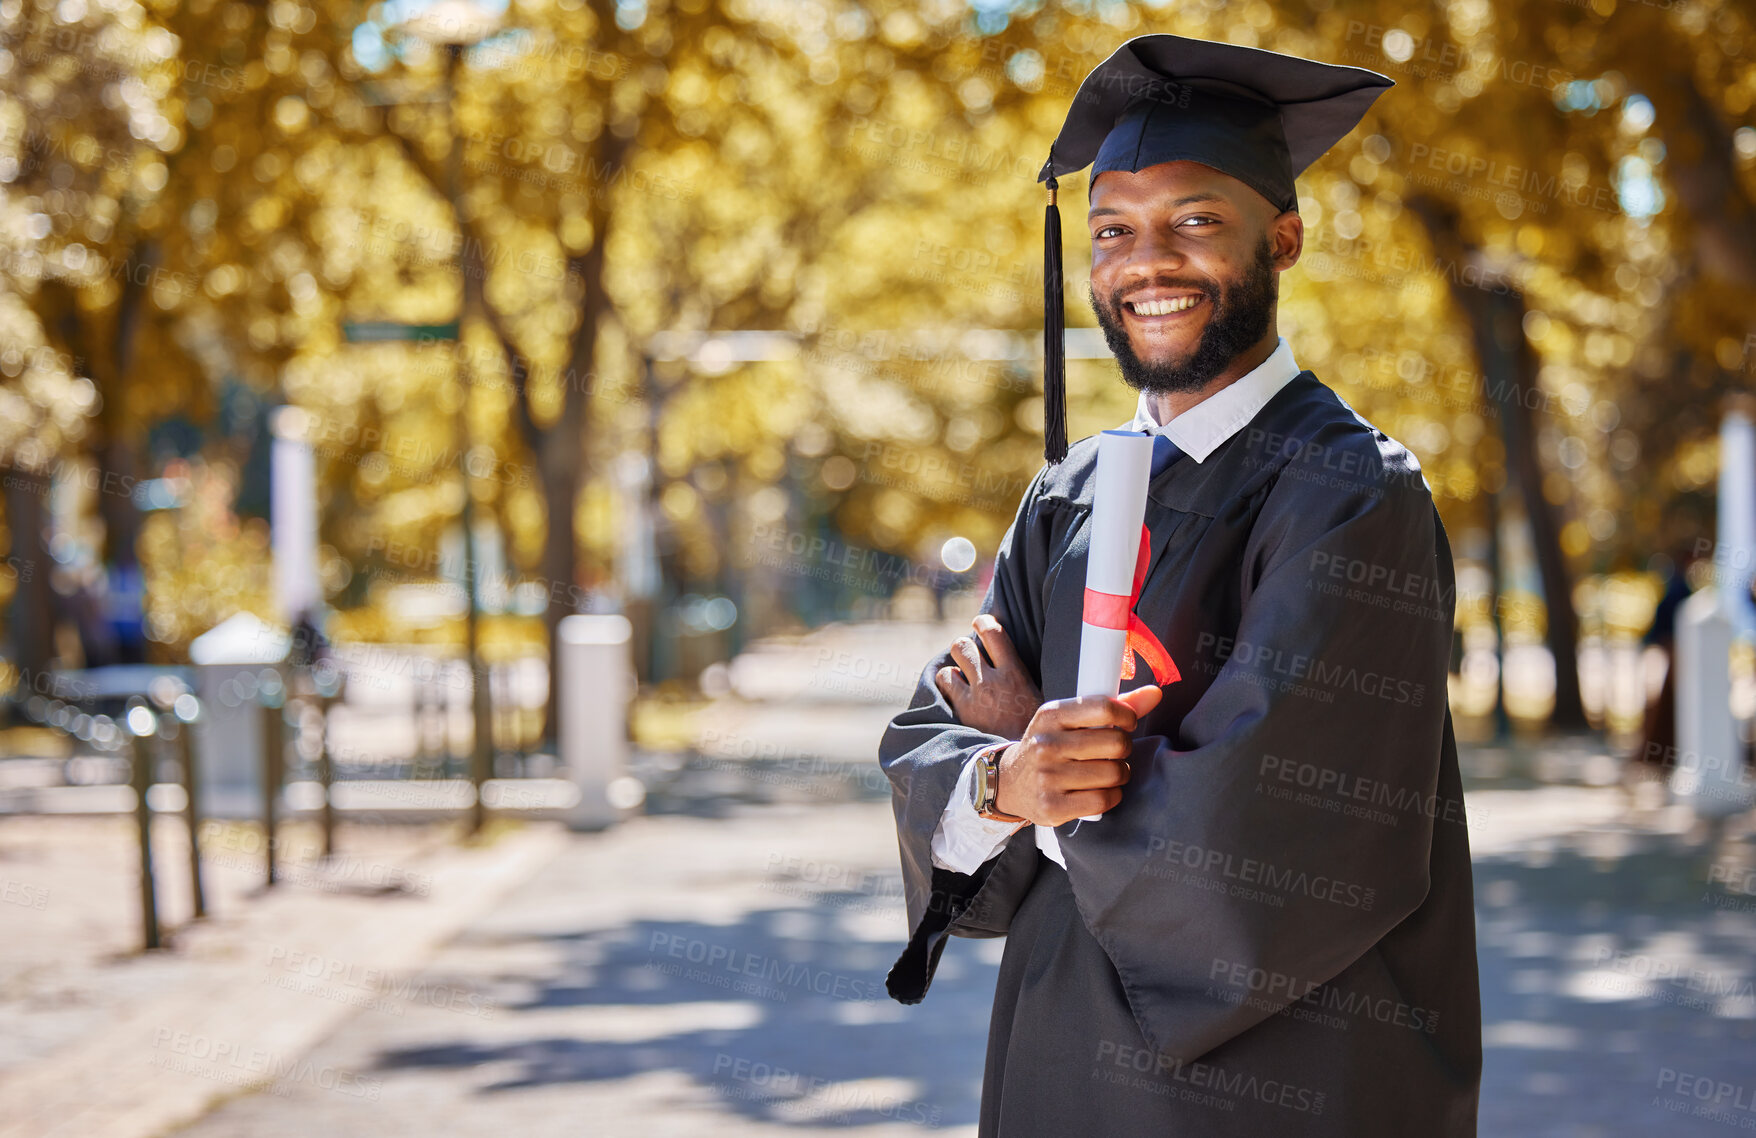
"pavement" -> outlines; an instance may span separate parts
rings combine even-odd
[[[826,776],[817,801],[779,801],[799,788],[752,781],[749,801],[723,807],[719,788],[697,801],[660,789],[653,814],[602,835],[578,838],[434,956],[421,982],[478,995],[497,1010],[490,1018],[416,1005],[397,1015],[369,1007],[311,1051],[316,1068],[363,1072],[382,1089],[372,1098],[296,1081],[230,1102],[182,1133],[187,1138],[441,1134],[754,1136],[974,1132],[987,1020],[1002,941],[953,941],[928,1001],[910,1008],[886,1000],[881,984],[904,928],[889,808],[849,780]],[[1482,787],[1473,793],[1485,1053],[1481,1134],[1552,1137],[1718,1134],[1744,1125],[1756,1086],[1756,900],[1737,891],[1747,878],[1748,832],[1708,833],[1673,808],[1634,810],[1615,786]]]
[[[558,825],[503,826],[473,842],[412,828],[377,835],[352,827],[341,834],[353,851],[323,862],[289,849],[283,879],[271,892],[250,894],[240,883],[261,861],[238,830],[237,857],[223,828],[203,836],[213,873],[211,916],[191,924],[175,898],[166,899],[174,950],[140,953],[132,839],[120,819],[8,819],[0,852],[15,912],[7,912],[0,1004],[8,1028],[0,1078],[0,1138],[154,1138],[199,1118],[224,1098],[255,1088],[308,1083],[333,1090],[370,1088],[370,1075],[311,1065],[306,1053],[363,1007],[394,1015],[423,1000],[476,1009],[472,994],[434,988],[418,978],[429,954],[478,919],[502,894],[559,852],[567,840]],[[162,872],[173,834],[164,826],[154,836]]]
[[[759,1136],[974,1134],[989,1008],[1003,941],[952,941],[926,1002],[906,1008],[884,997],[883,977],[902,942],[904,921],[887,787],[871,760],[870,718],[914,676],[846,630],[775,650],[774,667],[731,675],[722,706],[703,720],[703,743],[687,752],[642,755],[637,771],[650,788],[645,815],[597,835],[526,826],[510,835],[529,849],[457,874],[445,846],[388,858],[425,870],[431,916],[410,899],[315,895],[241,943],[239,963],[215,964],[207,991],[181,983],[119,1018],[130,1029],[95,1050],[68,1028],[45,1061],[0,1060],[0,1131],[220,1138],[303,1136]],[[1713,829],[1665,802],[1657,787],[1624,788],[1618,760],[1592,739],[1464,751],[1475,871],[1485,1053],[1480,1134],[1537,1138],[1626,1138],[1756,1129],[1756,844],[1748,818]],[[152,1125],[122,1126],[108,1107],[55,1130],[17,1126],[17,1110],[67,1102],[70,1087],[111,1104],[131,1100]],[[83,1082],[47,1080],[61,1098],[43,1099],[32,1071],[58,1055],[77,1055],[90,1074]],[[136,955],[90,969],[171,966]],[[924,654],[900,635],[894,655]]]

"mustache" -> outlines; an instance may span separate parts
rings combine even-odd
[[[1164,277],[1147,282],[1113,290],[1109,297],[1112,310],[1119,313],[1123,305],[1130,297],[1156,289],[1172,289],[1202,292],[1217,307],[1222,292],[1214,282],[1206,280],[1180,280]]]

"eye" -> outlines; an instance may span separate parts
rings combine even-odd
[[[1093,236],[1094,239],[1103,239],[1107,236],[1119,235],[1125,231],[1123,227],[1116,225],[1108,225],[1099,229]]]
[[[1181,226],[1192,226],[1190,225],[1203,226],[1213,224],[1218,224],[1219,219],[1206,215],[1198,215],[1186,219],[1178,224]]]

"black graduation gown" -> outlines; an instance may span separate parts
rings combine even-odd
[[[909,710],[895,717],[882,740],[879,759],[892,784],[911,937],[887,978],[889,994],[905,1004],[923,1000],[948,936],[1007,937],[990,1030],[979,1133],[990,1138],[1160,1135],[1473,1136],[1482,1056],[1471,869],[1446,682],[1455,597],[1451,553],[1416,459],[1304,371],[1201,464],[1183,457],[1153,479],[1146,511],[1153,552],[1137,609],[1182,673],[1138,726],[1123,800],[1100,821],[1058,827],[1066,871],[1039,854],[1029,825],[969,876],[933,867],[930,840],[964,762],[995,737],[959,724],[932,681],[946,654],[924,668]],[[997,615],[1048,700],[1071,696],[1075,686],[1096,440],[1086,439],[1032,481],[999,551],[984,610]],[[1152,681],[1142,661],[1131,687]]]

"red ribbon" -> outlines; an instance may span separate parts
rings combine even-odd
[[[1134,658],[1136,652],[1144,659],[1158,684],[1162,686],[1180,681],[1180,673],[1164,646],[1134,611],[1145,579],[1151,554],[1150,532],[1143,523],[1131,595],[1124,596],[1087,588],[1083,594],[1083,621],[1099,627],[1126,631],[1126,646],[1123,654],[1121,677],[1132,680],[1136,672]]]

